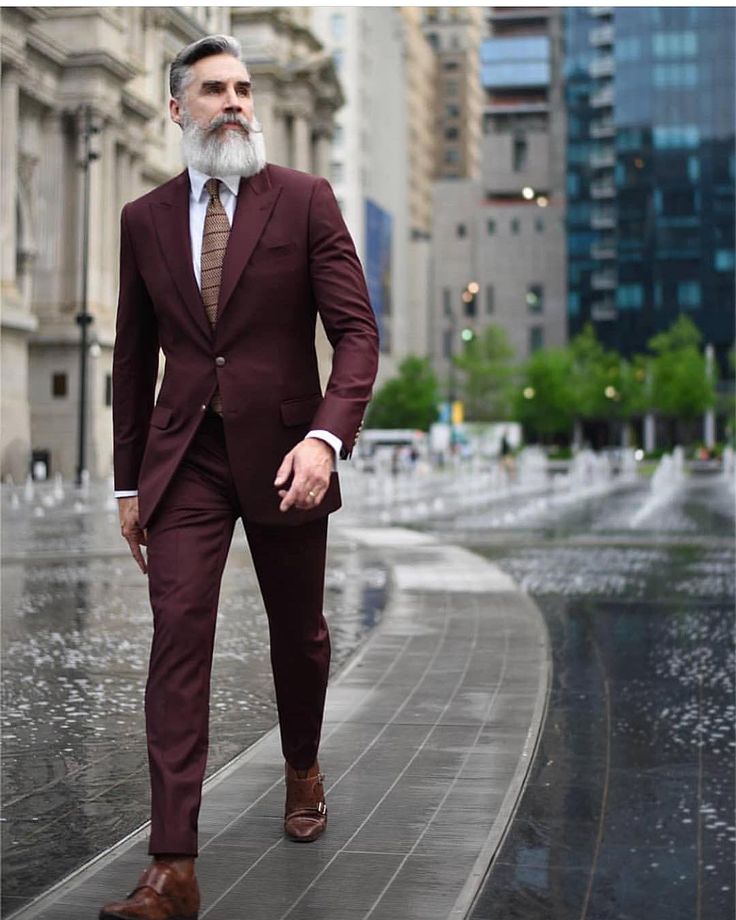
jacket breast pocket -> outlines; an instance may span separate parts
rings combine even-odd
[[[295,241],[283,240],[262,240],[256,248],[250,260],[252,264],[267,267],[271,264],[277,263],[287,259],[296,252],[297,246]]]
[[[310,396],[292,399],[284,400],[280,403],[281,417],[284,426],[289,427],[310,424],[321,403],[322,399],[321,394],[315,394]]]

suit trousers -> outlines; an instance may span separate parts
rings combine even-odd
[[[146,726],[152,794],[150,854],[198,855],[197,826],[208,747],[210,675],[221,579],[237,518],[242,516],[228,461],[222,418],[207,413],[148,527],[148,574],[154,629],[145,699]],[[308,769],[316,759],[322,723],[330,659],[330,638],[323,611],[327,516],[299,526],[267,526],[243,521],[268,620],[271,658],[284,759],[297,769]]]

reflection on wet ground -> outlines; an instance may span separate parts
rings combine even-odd
[[[554,520],[541,516],[518,531],[493,532],[474,521],[455,521],[457,536],[501,565],[533,594],[546,619],[552,640],[554,671],[546,723],[526,789],[508,835],[475,904],[471,920],[656,920],[725,920],[735,915],[736,820],[734,816],[734,770],[736,751],[733,495],[721,480],[695,478],[667,505],[634,530],[629,525],[645,494],[641,488],[589,504]]]
[[[104,497],[92,498],[76,511],[70,499],[34,518],[21,510],[4,507],[2,572],[4,707],[2,766],[3,778],[3,911],[14,909],[148,820],[149,791],[143,720],[143,695],[151,630],[146,581],[121,545],[115,510],[90,510],[105,507]],[[212,680],[209,775],[230,760],[276,723],[265,618],[241,527],[237,528],[223,584]],[[325,610],[331,628],[334,668],[344,663],[381,616],[385,600],[386,571],[369,552],[341,541],[331,544]]]

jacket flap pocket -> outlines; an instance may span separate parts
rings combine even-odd
[[[151,419],[151,426],[161,429],[165,429],[168,425],[170,421],[172,412],[171,409],[162,405],[155,405],[152,412]]]
[[[292,426],[309,424],[312,420],[317,410],[321,403],[322,399],[321,394],[316,394],[311,396],[294,399],[285,400],[281,402],[281,416],[283,424],[288,427]]]

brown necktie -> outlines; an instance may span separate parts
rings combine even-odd
[[[211,178],[206,182],[205,187],[210,197],[205,217],[201,256],[201,295],[209,321],[213,329],[217,319],[217,310],[224,256],[230,232],[230,226],[227,214],[219,198],[219,179]],[[212,399],[210,407],[222,416],[222,403],[218,389]]]

